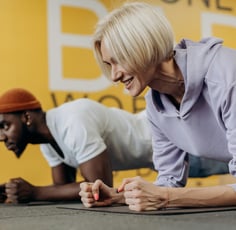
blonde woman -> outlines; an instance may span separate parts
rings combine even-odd
[[[230,174],[236,176],[236,56],[236,51],[222,46],[223,40],[212,37],[196,42],[184,38],[174,48],[174,35],[170,24],[164,16],[153,6],[145,3],[135,2],[124,5],[113,11],[98,23],[94,36],[94,47],[95,55],[102,70],[107,77],[113,81],[122,83],[132,96],[138,96],[147,87],[151,88],[146,96],[147,109],[147,115],[150,122],[153,138],[153,149],[154,153],[153,160],[155,168],[158,172],[158,177],[154,183],[150,183],[138,178],[125,179],[119,189],[120,193],[115,193],[115,189],[105,186],[101,181],[97,181],[93,184],[82,184],[80,193],[83,203],[88,207],[110,204],[114,202],[126,203],[133,210],[149,210],[167,207],[190,207],[236,205],[236,185],[228,185],[204,188],[183,188],[186,184],[188,173],[188,153],[228,162]]]

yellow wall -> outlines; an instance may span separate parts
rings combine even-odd
[[[32,91],[42,103],[45,110],[49,109],[70,100],[81,97],[86,97],[96,100],[109,106],[116,106],[132,112],[137,112],[145,107],[143,95],[134,99],[125,93],[122,85],[114,86],[103,77],[93,57],[89,42],[91,38],[95,24],[99,18],[103,16],[111,9],[119,5],[124,1],[118,0],[63,0],[0,0],[0,68],[1,84],[0,93],[11,87],[23,87]],[[173,25],[177,42],[183,37],[198,40],[202,37],[214,35],[223,38],[226,46],[236,48],[236,2],[232,0],[155,0],[147,2],[154,2],[164,13]],[[21,159],[16,159],[13,153],[6,150],[4,145],[0,143],[0,183],[6,181],[10,178],[20,176],[35,184],[44,184],[51,183],[50,170],[46,162],[40,153],[38,146],[28,146]],[[145,169],[126,173],[114,173],[117,180],[124,176],[140,174],[153,180],[156,174]]]

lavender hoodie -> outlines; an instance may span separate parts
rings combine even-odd
[[[150,120],[153,137],[153,148],[154,152],[153,159],[156,171],[158,169],[158,176],[155,184],[163,186],[179,187],[185,186],[188,175],[188,153],[195,155],[229,162],[229,170],[232,175],[236,176],[236,50],[228,48],[222,47],[222,40],[215,38],[206,38],[199,42],[195,42],[184,39],[175,48],[176,53],[174,58],[183,75],[185,84],[185,93],[178,111],[165,95],[152,90],[149,91],[146,96],[148,120]]]

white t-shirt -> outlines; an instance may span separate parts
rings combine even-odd
[[[78,169],[79,165],[102,153],[106,148],[110,156],[113,170],[120,170],[133,169],[143,167],[148,167],[153,168],[152,158],[151,135],[145,111],[137,114],[133,114],[121,109],[107,107],[99,103],[89,99],[77,99],[77,100],[65,103],[58,107],[47,111],[46,116],[47,125],[53,136],[64,154],[64,158],[60,157],[50,144],[40,144],[43,154],[51,167],[64,163]]]

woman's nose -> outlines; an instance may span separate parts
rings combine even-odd
[[[113,71],[112,69],[112,74],[111,75],[112,81],[116,82],[120,80],[121,79],[123,74],[121,73],[123,72],[114,69]]]

